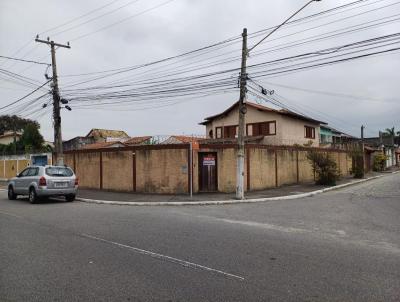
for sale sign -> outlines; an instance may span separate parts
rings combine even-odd
[[[215,157],[209,156],[208,157],[204,157],[203,160],[203,166],[215,166]]]

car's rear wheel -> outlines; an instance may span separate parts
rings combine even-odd
[[[13,187],[11,186],[9,186],[8,191],[8,199],[11,200],[16,200],[17,196],[14,191]]]
[[[38,200],[38,198],[35,188],[30,188],[29,193],[29,202],[32,204],[36,203]]]
[[[73,202],[75,200],[76,196],[73,194],[69,194],[71,195],[66,195],[65,198],[67,202]]]

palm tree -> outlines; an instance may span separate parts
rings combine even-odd
[[[384,136],[391,137],[395,136],[395,128],[393,127],[391,128],[386,128],[385,132],[384,133],[383,132]],[[400,132],[400,131],[398,132],[399,134]]]

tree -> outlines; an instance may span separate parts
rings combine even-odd
[[[44,139],[42,135],[40,134],[39,130],[39,126],[34,124],[29,124],[24,127],[22,136],[21,137],[17,144],[17,146],[18,150],[28,152],[33,152],[42,151],[44,147]]]
[[[316,185],[327,185],[332,186],[336,185],[336,181],[340,178],[340,174],[335,161],[330,157],[329,153],[314,151],[316,150],[312,150],[307,153],[307,158],[312,164],[313,170],[316,175]]]
[[[395,136],[395,127],[391,127],[393,128],[387,128],[383,134],[384,136],[391,137]]]
[[[7,131],[22,131],[26,126],[31,125],[35,126],[38,130],[40,128],[39,123],[35,121],[28,119],[21,118],[15,115],[9,116],[11,115],[3,115],[1,116],[0,117],[0,135]]]

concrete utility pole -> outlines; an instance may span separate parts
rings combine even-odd
[[[247,30],[245,27],[242,34],[243,38],[242,53],[242,59],[240,79],[240,88],[239,111],[238,143],[237,164],[237,172],[236,178],[237,182],[236,191],[236,199],[244,199],[244,164],[245,144],[244,140],[245,132],[245,121],[246,107],[245,103],[247,80],[246,65],[247,61],[247,57],[253,49],[259,45],[269,37],[275,32],[289,21],[296,15],[312,3],[322,1],[320,0],[309,0],[307,3],[293,14],[278,26],[276,27],[257,43],[249,49],[247,47]]]
[[[56,61],[55,46],[65,48],[71,49],[69,43],[66,45],[56,43],[53,41],[49,41],[49,37],[47,41],[39,39],[38,35],[35,40],[37,42],[46,44],[51,46],[52,65],[53,77],[52,75],[53,85],[53,92],[52,90],[53,98],[53,106],[54,134],[55,156],[57,165],[64,165],[63,152],[63,145],[61,128],[60,99],[57,74]]]
[[[240,86],[239,111],[238,141],[237,167],[237,174],[236,178],[237,182],[236,189],[236,199],[244,199],[244,167],[245,147],[245,143],[244,139],[245,133],[245,119],[246,107],[245,102],[246,94],[247,78],[246,67],[248,51],[247,46],[247,29],[244,27],[242,35],[243,39],[242,50],[242,58],[240,80]]]

